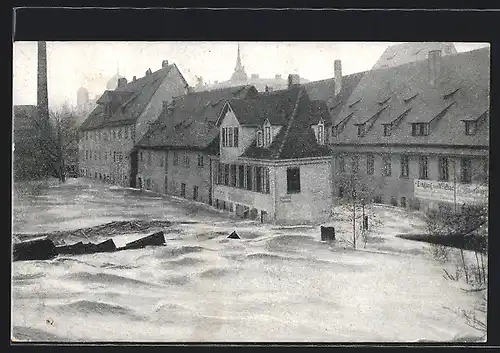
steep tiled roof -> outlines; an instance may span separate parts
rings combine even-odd
[[[342,77],[342,83],[340,93],[335,96],[335,82],[334,78],[311,82],[303,85],[311,99],[325,101],[333,120],[335,121],[340,111],[341,110],[354,89],[358,84],[365,72],[361,72],[359,73],[351,74]]]
[[[378,69],[399,66],[408,63],[426,59],[429,51],[434,50],[441,50],[443,55],[450,55],[458,53],[453,43],[435,42],[410,42],[408,43],[403,43],[390,46],[383,53],[372,69]]]
[[[175,64],[162,67],[161,69],[129,83],[122,87],[117,87],[115,91],[106,91],[103,96],[108,95],[115,102],[112,107],[113,111],[111,117],[105,117],[103,105],[98,104],[81,126],[80,130],[88,130],[100,128],[106,126],[127,125],[134,124],[149,103],[161,84]],[[101,96],[100,100],[105,98]]]
[[[272,125],[283,125],[287,122],[289,117],[293,110],[297,95],[300,90],[300,86],[295,86],[290,89],[276,91],[258,94],[254,99],[250,100],[232,99],[227,101],[236,115],[240,124],[244,126],[260,126],[268,119]]]
[[[344,130],[334,139],[334,143],[383,144],[413,144],[468,145],[488,146],[488,122],[482,121],[475,136],[465,135],[463,119],[477,119],[483,116],[489,109],[490,52],[488,48],[441,57],[442,63],[439,78],[433,86],[429,80],[429,62],[425,60],[390,68],[370,71],[363,76],[339,114],[340,120],[350,116]],[[412,136],[410,123],[431,122],[431,130],[428,136]],[[357,124],[367,123],[368,131],[364,136],[357,136]],[[383,124],[393,123],[391,136],[384,136]]]
[[[191,93],[175,98],[171,105],[172,109],[169,111],[163,111],[141,140],[136,145],[140,147],[147,147],[206,148],[218,135],[218,130],[214,123],[222,110],[227,99],[235,97],[244,98],[257,93],[254,86],[244,86],[234,87],[216,90]]]
[[[242,157],[265,159],[286,159],[319,157],[328,155],[329,151],[328,147],[319,145],[317,141],[311,126],[319,121],[319,115],[328,121],[330,118],[326,109],[322,109],[323,104],[318,104],[318,102],[311,101],[306,91],[303,87],[297,86],[282,92],[276,92],[275,96],[291,97],[284,101],[287,103],[280,108],[287,112],[279,121],[283,126],[278,134],[274,137],[273,141],[269,147],[258,147],[255,140],[243,153]],[[257,112],[272,111],[277,108],[273,100],[264,100],[253,103],[252,106],[258,106]],[[245,115],[248,125],[254,126],[262,124],[265,121],[257,115],[252,118],[256,121],[252,123],[250,115]],[[240,116],[237,111],[234,112],[241,124]],[[244,114],[249,114],[245,110]]]

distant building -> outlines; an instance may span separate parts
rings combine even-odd
[[[158,119],[144,136],[136,145],[138,152],[138,164],[137,185],[145,189],[167,194],[174,195],[197,201],[213,204],[211,176],[214,172],[211,168],[211,159],[217,159],[219,152],[219,131],[215,123],[225,105],[225,101],[232,98],[249,99],[258,93],[253,86],[241,86],[215,90],[191,93],[176,98],[171,102],[166,102],[163,110]]]
[[[372,68],[372,70],[398,66],[408,63],[427,59],[427,56],[430,51],[436,50],[440,50],[443,56],[457,54],[457,51],[453,43],[439,42],[410,42],[390,46],[387,48]]]
[[[99,99],[95,108],[80,127],[79,152],[79,161],[80,175],[117,184],[129,186],[135,186],[137,170],[137,153],[131,153],[136,142],[140,140],[148,129],[150,125],[158,116],[162,110],[164,101],[172,101],[173,97],[179,96],[187,93],[189,86],[175,64],[170,64],[165,59],[160,69],[154,72],[148,69],[143,77],[138,79],[134,78],[128,83],[126,78],[120,77],[115,90],[107,90]],[[112,87],[115,77],[108,83],[108,87]]]
[[[489,152],[489,104],[490,54],[489,47],[468,52],[443,56],[440,50],[428,51],[426,60],[344,76],[336,69],[336,78],[310,83],[305,86],[311,97],[326,101],[333,119],[329,140],[333,155],[334,193],[340,199],[346,196],[342,180],[354,174],[362,176],[364,185],[373,190],[372,201],[420,209],[450,207],[451,202],[460,204],[468,200],[485,198],[484,189],[480,185],[487,184]]]
[[[276,74],[274,78],[262,78],[257,74],[252,74],[248,76],[242,63],[240,47],[238,43],[237,54],[235,68],[229,80],[221,82],[216,81],[212,84],[205,84],[202,77],[198,77],[198,83],[195,87],[195,91],[200,91],[233,87],[244,85],[252,85],[260,92],[269,92],[269,91],[286,89],[288,86],[287,78],[282,78],[281,74]],[[310,81],[303,78],[299,78],[300,83],[306,83]]]

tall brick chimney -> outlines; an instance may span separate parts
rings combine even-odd
[[[39,120],[41,127],[41,138],[48,143],[50,136],[49,111],[48,105],[47,64],[46,41],[38,41],[38,57],[37,80],[37,117]],[[49,156],[45,156],[44,160],[39,161],[43,166],[42,168],[44,173],[49,173],[50,165]]]
[[[437,81],[438,81],[441,74],[442,54],[441,50],[431,50],[428,54],[429,72],[430,85],[435,85]]]
[[[335,60],[334,63],[334,73],[335,91],[334,89],[335,96],[339,94],[341,90],[342,86],[342,69],[341,60]]]
[[[38,41],[38,64],[37,87],[37,104],[38,114],[39,118],[44,118],[47,122],[49,117],[48,102],[48,96],[47,73],[47,64],[46,41]]]

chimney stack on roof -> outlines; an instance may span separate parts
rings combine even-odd
[[[334,63],[334,75],[335,89],[334,94],[335,92],[335,96],[339,94],[342,88],[342,67],[341,60],[335,60]]]
[[[290,89],[291,87],[296,86],[300,84],[300,79],[299,75],[295,74],[289,74],[288,79],[288,88]]]
[[[132,82],[135,82],[137,80],[136,76],[133,76]]]
[[[145,76],[147,76],[151,74],[152,74],[152,72],[150,68],[149,67],[145,74]]]
[[[168,60],[163,60],[162,63],[162,68],[166,67],[167,65],[168,67],[169,62],[168,64]]]
[[[117,87],[120,87],[118,88],[125,86],[127,83],[127,79],[123,77],[118,79]]]
[[[429,69],[430,83],[431,85],[435,85],[440,76],[441,72],[442,57],[442,53],[441,50],[431,50],[433,51],[429,51],[428,55]]]

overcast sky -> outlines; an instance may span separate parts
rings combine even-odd
[[[142,77],[148,68],[156,72],[161,66],[162,59],[175,62],[188,82],[193,85],[197,82],[195,76],[202,76],[205,82],[224,81],[230,77],[234,69],[238,42],[47,42],[49,104],[53,110],[66,102],[71,105],[76,105],[76,93],[79,87],[86,87],[92,96],[103,94],[106,83],[117,71],[130,80],[133,76]],[[317,80],[333,76],[333,63],[335,59],[342,59],[343,75],[370,69],[388,46],[397,43],[383,42],[241,42],[242,61],[248,75],[256,72],[262,77],[272,77],[276,74],[280,74],[284,77],[290,73],[296,73],[309,80]],[[14,42],[13,74],[14,104],[36,104],[37,42]],[[484,43],[455,43],[457,51],[468,51],[489,45]]]

